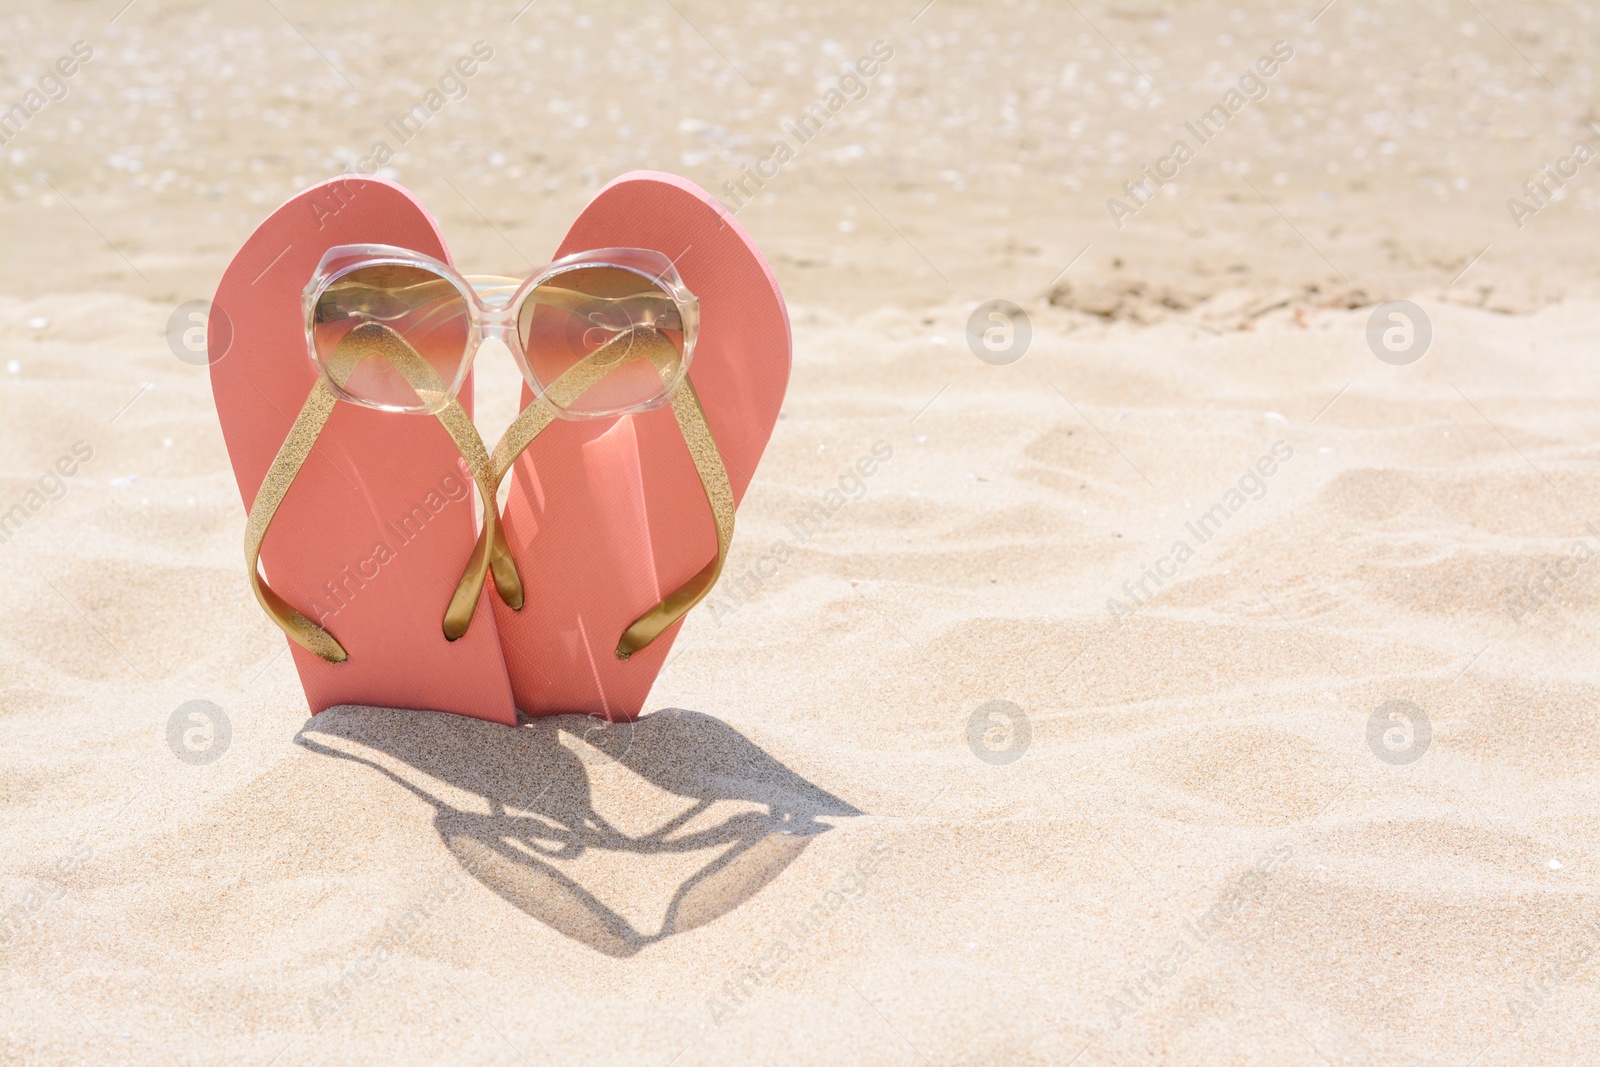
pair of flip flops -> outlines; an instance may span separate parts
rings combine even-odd
[[[347,704],[445,711],[515,726],[518,710],[532,716],[578,712],[620,721],[636,718],[681,626],[681,619],[629,655],[618,635],[707,568],[723,548],[696,461],[669,407],[601,419],[553,420],[505,472],[510,493],[497,518],[523,589],[519,608],[493,588],[483,590],[454,640],[440,626],[494,511],[479,518],[474,466],[440,418],[334,403],[314,437],[296,434],[298,419],[321,378],[307,348],[304,292],[327,250],[344,245],[387,244],[451,263],[438,224],[410,192],[378,177],[345,177],[314,186],[287,202],[260,225],[229,265],[213,303],[213,332],[229,330],[226,352],[211,363],[212,392],[246,509],[271,494],[270,529],[253,514],[246,549],[257,548],[276,607],[336,637],[341,662],[292,639],[290,648],[312,713]],[[699,329],[689,376],[736,505],[742,498],[778,417],[790,370],[790,336],[786,309],[771,270],[745,231],[715,199],[685,179],[636,171],[610,182],[583,210],[553,258],[591,249],[640,248],[666,255],[700,305]],[[281,457],[298,435],[303,455],[287,477]],[[470,419],[473,385],[469,374],[458,400]],[[524,383],[523,408],[539,401]]]

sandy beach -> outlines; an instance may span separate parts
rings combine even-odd
[[[96,0],[0,12],[0,985],[0,1062],[23,1064],[1409,1064],[1497,1067],[1600,1059],[1600,669],[1596,665],[1600,283],[1600,9],[1584,4],[842,4],[378,3],[356,6]],[[434,212],[463,271],[516,275],[543,263],[594,191],[633,168],[681,173],[722,198],[768,255],[789,304],[795,359],[786,405],[746,498],[722,584],[689,618],[637,724],[549,716],[514,728],[415,710],[340,707],[311,718],[282,635],[252,600],[241,551],[245,522],[202,355],[184,347],[184,307],[209,298],[234,252],[266,214],[305,186],[362,165],[407,184]],[[486,356],[478,365],[476,423],[491,443],[518,412],[517,368]]]

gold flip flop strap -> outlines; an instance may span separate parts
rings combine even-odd
[[[665,630],[679,620],[708,594],[721,574],[732,538],[735,514],[735,504],[727,473],[696,392],[687,376],[672,397],[672,408],[698,474],[715,523],[718,552],[713,560],[659,604],[636,619],[621,636],[616,651],[617,658],[624,660],[649,644]]]
[[[715,524],[718,548],[714,559],[664,600],[636,619],[623,633],[614,653],[622,660],[651,643],[707,595],[721,573],[732,538],[735,515],[735,503],[725,467],[691,380],[686,375],[672,396],[671,406],[698,474]],[[670,341],[653,329],[639,326],[605,344],[563,374],[547,391],[553,400],[567,406],[611,372],[635,359],[648,359],[666,383],[676,374],[680,356]],[[497,486],[523,451],[557,416],[551,401],[539,397],[516,417],[494,449],[493,463]],[[618,346],[626,346],[620,357]]]
[[[293,641],[330,663],[341,663],[349,657],[345,649],[329,632],[289,604],[262,579],[259,570],[259,554],[271,522],[338,401],[328,383],[319,377],[266,475],[251,506],[247,522],[245,549],[252,587],[262,608]],[[521,587],[498,521],[492,463],[482,442],[460,404],[452,398],[437,415],[470,467],[483,504],[485,537],[480,537],[443,618],[446,639],[456,640],[468,630],[491,562],[504,597],[509,586],[520,607]],[[399,371],[419,396],[437,398],[445,387],[431,366],[392,328],[370,321],[350,331],[329,357],[330,373],[342,386],[367,358],[383,358]]]

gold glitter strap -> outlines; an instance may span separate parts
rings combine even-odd
[[[658,604],[636,619],[622,634],[614,654],[624,660],[653,641],[707,595],[722,572],[734,530],[735,504],[727,473],[692,382],[686,375],[672,396],[671,405],[697,471],[716,526],[717,554],[704,568]],[[493,458],[495,484],[499,485],[522,452],[557,416],[551,401],[567,406],[615,369],[638,359],[649,359],[664,382],[669,384],[677,373],[681,357],[672,342],[651,327],[638,326],[610,340],[560,376],[548,391],[551,399],[537,398],[514,419],[495,448]]]
[[[256,598],[269,617],[296,643],[329,662],[340,663],[348,658],[346,651],[330,633],[290,605],[260,577],[258,564],[261,546],[269,526],[291,483],[313,447],[317,436],[338,401],[325,382],[319,377],[261,485],[249,510],[245,542],[247,565]]]
[[[692,382],[686,377],[672,397],[672,409],[692,458],[715,523],[717,542],[717,555],[701,570],[660,603],[635,620],[622,635],[616,649],[617,658],[624,660],[649,644],[665,630],[675,623],[708,594],[721,574],[731,542],[734,527],[735,503],[726,470]]]
[[[328,631],[291,606],[262,579],[259,569],[260,550],[271,522],[338,401],[327,382],[319,377],[266,475],[249,511],[245,544],[247,564],[256,598],[271,619],[295,642],[330,663],[344,662],[349,654]],[[459,402],[452,399],[436,414],[471,469],[484,509],[483,530],[445,613],[442,626],[446,639],[454,641],[467,632],[488,572],[492,568],[501,596],[514,607],[521,607],[522,589],[496,510],[492,460]],[[381,357],[397,369],[421,398],[433,404],[444,395],[445,386],[431,366],[392,328],[369,321],[346,334],[329,358],[330,373],[342,387],[365,360]]]

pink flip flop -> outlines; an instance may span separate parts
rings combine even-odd
[[[719,560],[719,537],[731,533],[732,507],[744,494],[777,420],[790,373],[790,332],[786,309],[772,271],[744,229],[715,199],[689,181],[661,172],[630,172],[598,192],[570,229],[556,256],[619,246],[654,250],[671,259],[687,289],[699,299],[699,332],[688,374],[715,448],[732,495],[721,526],[713,517],[713,482],[705,479],[706,439],[689,442],[686,415],[666,408],[607,419],[555,420],[533,440],[505,476],[512,482],[502,515],[506,534],[525,585],[525,603],[517,612],[492,595],[505,662],[518,708],[533,716],[579,712],[614,720],[636,719],[681,627],[681,616],[641,646],[633,636],[649,612]],[[525,385],[522,404],[534,402],[534,392]]]
[[[233,260],[218,287],[212,317],[212,344],[231,326],[232,340],[210,365],[214,398],[231,460],[247,510],[247,556],[258,599],[287,635],[311,712],[348,704],[445,711],[515,726],[516,713],[491,607],[481,601],[483,572],[474,489],[492,483],[491,469],[470,422],[471,384],[437,417],[383,411],[335,401],[308,355],[303,291],[330,247],[377,243],[411,249],[449,262],[435,221],[403,188],[380,178],[344,177],[319,184],[291,199],[259,226]],[[495,524],[492,487],[483,527]],[[257,576],[255,549],[265,566],[266,583]],[[466,566],[478,584],[457,581]]]

